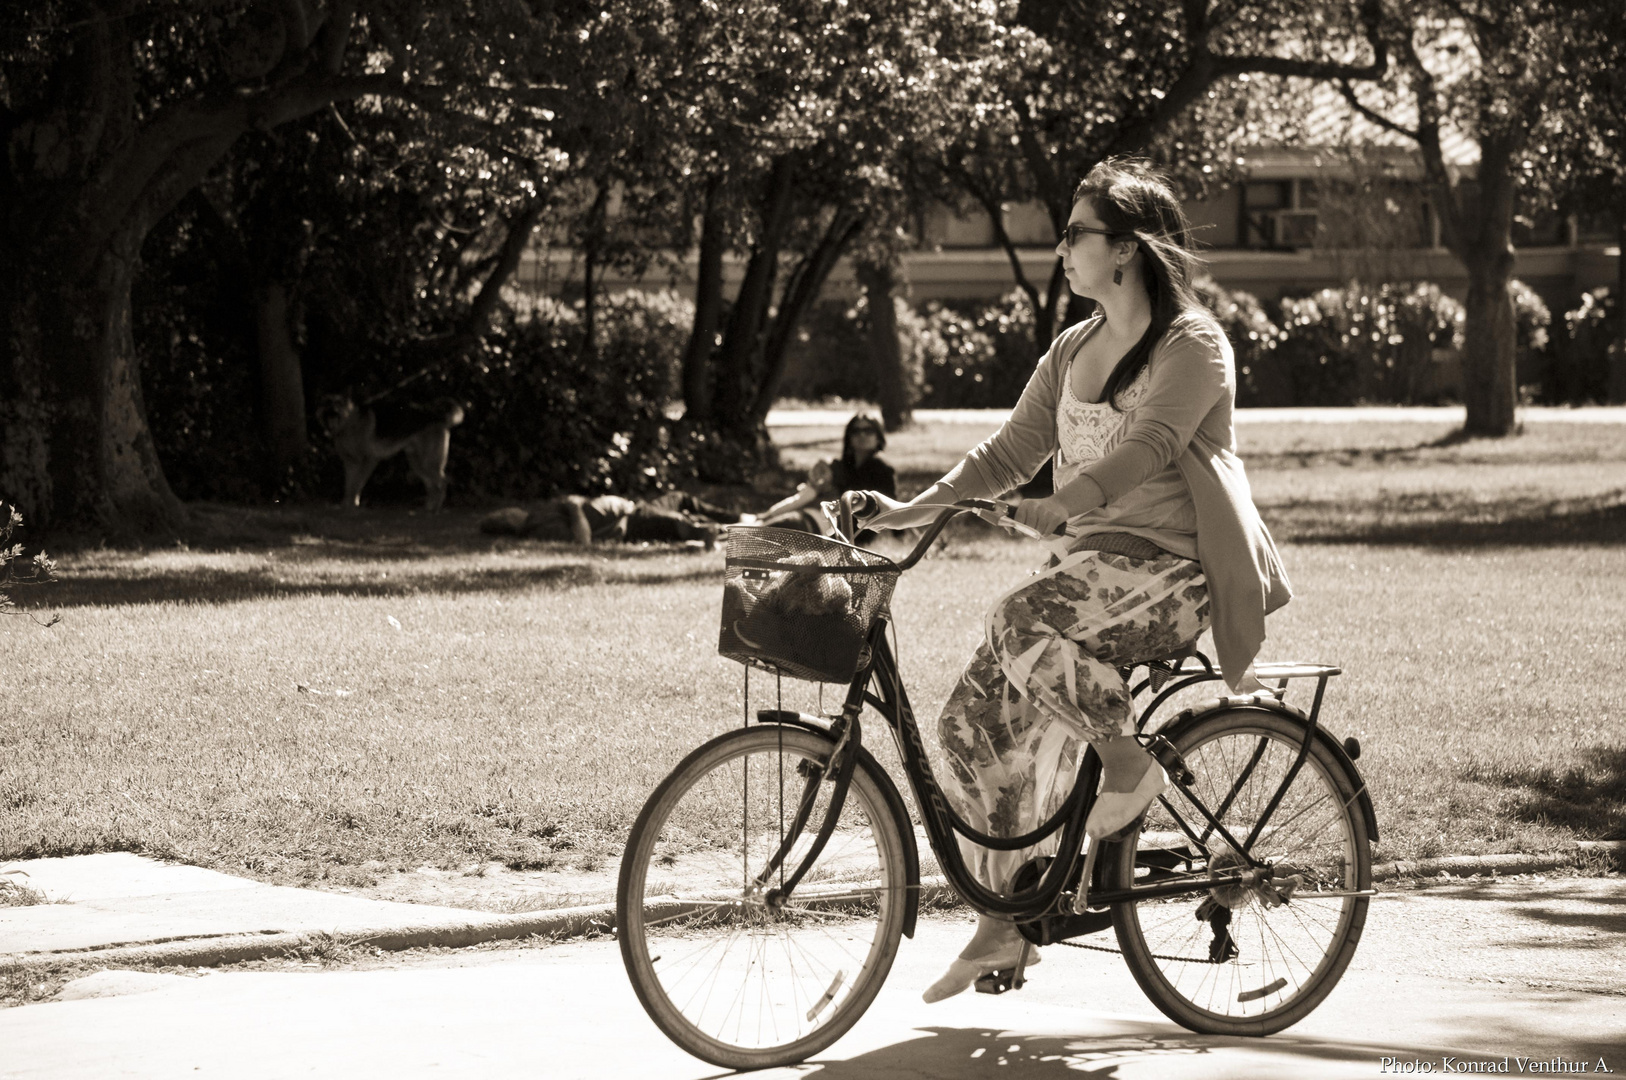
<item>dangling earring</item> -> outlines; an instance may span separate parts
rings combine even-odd
[[[1123,273],[1121,266],[1117,268],[1115,268],[1112,280],[1114,285],[1122,285]]]

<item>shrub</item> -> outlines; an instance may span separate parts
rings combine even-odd
[[[930,301],[922,311],[921,345],[924,386],[920,405],[938,408],[1006,408],[1015,404],[1044,351],[1033,341],[1034,321],[1031,305],[1025,293],[1015,288],[992,305],[985,302]]]
[[[132,329],[151,435],[171,487],[182,499],[258,500],[275,482],[267,473],[259,426],[255,421],[257,407],[255,332],[249,294],[240,277],[215,256],[211,242],[219,239],[176,214],[150,235],[142,253],[142,271],[132,283]]]
[[[13,542],[14,533],[23,526],[23,517],[15,507],[0,500],[0,614],[28,614],[15,604],[5,590],[48,583],[56,580],[55,563],[42,551],[38,551],[27,563],[22,562],[24,549],[22,544]],[[41,625],[50,626],[61,620],[60,616],[54,615]]]
[[[591,358],[584,357],[581,306],[544,297],[518,302],[500,329],[488,337],[475,361],[439,377],[436,392],[457,398],[468,406],[466,422],[456,430],[451,465],[453,490],[491,497],[540,497],[561,493],[641,493],[666,489],[692,473],[692,448],[676,445],[664,410],[677,391],[681,358],[693,316],[691,304],[671,292],[649,294],[633,291],[603,298],[596,317],[596,348]]]
[[[877,402],[879,395],[878,367],[869,349],[868,297],[861,296],[854,301],[825,300],[814,305],[804,317],[789,346],[785,373],[778,390],[781,396],[806,400],[841,399]],[[922,385],[922,318],[905,298],[893,297],[906,388],[911,406],[919,399]]]
[[[1521,366],[1532,360],[1549,345],[1549,330],[1552,322],[1550,310],[1541,296],[1521,281],[1515,279],[1510,282],[1510,292],[1514,303],[1515,313],[1518,358]]]
[[[1237,404],[1242,407],[1290,405],[1291,387],[1277,355],[1280,331],[1254,295],[1245,291],[1229,291],[1209,277],[1202,276],[1194,282],[1195,289],[1219,321],[1235,352],[1237,384]]]
[[[1339,406],[1365,402],[1418,403],[1438,399],[1432,368],[1434,350],[1458,347],[1465,315],[1462,306],[1431,283],[1368,285],[1353,281],[1345,289],[1324,289],[1306,298],[1284,298],[1277,354],[1290,386],[1292,405]]]
[[[1620,347],[1620,306],[1609,287],[1605,286],[1583,294],[1577,307],[1565,312],[1563,326],[1551,335],[1543,357],[1540,400],[1554,404],[1577,404],[1609,401],[1611,353]]]

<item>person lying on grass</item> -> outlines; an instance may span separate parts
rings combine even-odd
[[[481,520],[481,531],[489,534],[522,536],[533,539],[572,542],[584,546],[610,541],[629,542],[651,541],[664,542],[700,541],[712,548],[723,524],[740,522],[742,515],[708,503],[685,492],[670,492],[651,500],[635,500],[613,495],[592,496],[570,495],[546,500],[529,511],[516,507],[496,511]]]
[[[877,494],[882,511],[861,524],[901,529],[929,523],[946,503],[998,495],[1021,486],[1054,457],[1054,495],[1022,501],[1015,517],[1044,537],[1055,534],[1049,567],[1003,596],[988,614],[984,638],[943,710],[938,728],[955,783],[944,785],[959,812],[980,831],[1012,837],[1032,830],[1065,802],[1083,741],[1094,747],[1103,765],[1101,788],[1085,826],[1092,845],[1133,824],[1169,783],[1164,771],[1135,739],[1130,693],[1118,668],[1180,651],[1211,626],[1224,679],[1238,693],[1261,689],[1251,667],[1265,634],[1265,616],[1292,595],[1277,552],[1253,505],[1232,429],[1236,374],[1231,346],[1190,285],[1197,264],[1180,204],[1166,179],[1139,162],[1109,161],[1094,168],[1077,189],[1069,222],[1056,248],[1073,293],[1096,301],[1096,313],[1054,340],[1005,424],[909,504]],[[924,997],[929,1003],[960,993],[983,974],[1017,965],[1026,945],[1012,922],[983,916],[972,940]],[[1017,869],[1044,849],[994,852],[962,840],[967,864],[991,889],[1008,890]]]

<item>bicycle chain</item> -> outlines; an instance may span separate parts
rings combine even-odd
[[[1224,962],[1210,959],[1198,959],[1157,954],[1148,954],[1154,959],[1175,962],[1214,965]],[[1071,947],[1092,951],[1123,955],[1121,950],[1108,947],[1090,945],[1071,941],[1062,941],[1056,943]]]

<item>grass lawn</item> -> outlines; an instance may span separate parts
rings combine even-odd
[[[426,517],[391,508],[347,514],[325,508],[246,511],[200,506],[200,537],[188,547],[75,551],[59,559],[64,581],[29,598],[54,604],[65,620],[48,631],[20,618],[0,620],[6,709],[0,716],[0,860],[116,849],[140,850],[276,881],[363,885],[392,870],[498,861],[520,868],[594,869],[615,854],[645,796],[676,760],[704,738],[740,722],[742,669],[715,655],[722,554],[682,548],[571,548],[479,536],[473,510]],[[1241,437],[1259,502],[1280,539],[1298,597],[1273,619],[1265,659],[1312,659],[1342,665],[1323,715],[1334,734],[1359,736],[1382,834],[1378,858],[1549,848],[1571,838],[1626,838],[1626,426],[1549,424],[1504,442],[1452,442],[1426,424],[1243,424]],[[895,603],[903,669],[920,715],[933,717],[979,633],[981,611],[1035,562],[1033,550],[980,528],[965,530],[900,583]],[[908,489],[921,487],[984,431],[944,423],[894,437],[888,451]],[[790,462],[830,451],[830,431],[779,429]],[[814,707],[814,688],[785,683],[787,705]],[[770,679],[754,676],[753,707],[772,705]]]

